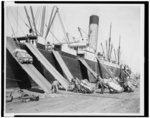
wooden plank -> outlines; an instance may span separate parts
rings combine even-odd
[[[84,59],[80,58],[78,58],[80,61],[88,70],[96,79],[97,77],[97,73],[92,70]]]
[[[13,56],[13,51],[17,48],[15,44],[12,39],[7,39],[7,48],[10,53],[12,56],[16,61],[16,63],[18,63],[21,67],[34,81],[47,93],[51,92],[51,85],[45,77],[31,64],[23,64],[19,63],[14,55]]]
[[[41,54],[41,53],[37,48],[30,44],[27,43],[25,44],[28,48],[39,61],[48,71],[51,75],[52,74],[53,77],[60,82],[62,86],[66,89],[68,89],[69,85],[69,82],[54,68],[56,67],[53,67],[50,63],[44,56],[44,55]]]
[[[73,78],[73,76],[65,63],[58,51],[53,51],[53,53],[56,59],[64,73],[68,80],[71,82],[71,81]]]

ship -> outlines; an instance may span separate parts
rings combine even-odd
[[[32,6],[30,6],[31,16],[33,17],[30,17],[26,6],[24,6],[25,13],[28,20],[29,28],[29,34],[22,36],[12,36],[14,37],[7,36],[5,40],[6,42],[6,88],[11,88],[18,87],[22,89],[29,89],[35,86],[40,86],[44,91],[48,92],[53,81],[57,80],[61,83],[64,88],[67,88],[69,84],[73,78],[79,78],[80,80],[84,79],[88,79],[88,82],[95,83],[99,74],[103,78],[111,78],[120,76],[120,45],[118,48],[118,52],[115,56],[116,61],[111,60],[111,56],[113,49],[111,42],[111,34],[108,41],[106,44],[106,50],[105,52],[102,42],[101,45],[104,51],[100,52],[97,49],[98,34],[99,24],[99,16],[95,15],[89,16],[89,30],[87,39],[83,39],[81,28],[77,27],[81,35],[81,41],[76,41],[70,42],[66,31],[63,24],[62,19],[58,10],[58,7],[54,6],[52,11],[54,15],[50,17],[49,23],[47,27],[47,31],[45,36],[41,35],[43,32],[44,19],[45,15],[45,11],[46,7],[43,6],[41,25],[40,34],[39,36],[38,30],[36,26],[35,19],[33,12]],[[57,14],[59,16],[64,33],[67,42],[63,43],[55,43],[48,42],[44,39],[48,34],[50,32],[50,28],[54,19]],[[33,58],[33,64],[20,64],[14,56],[13,52],[16,48],[20,48],[27,51]],[[46,42],[44,44],[40,43],[39,40],[43,40]],[[111,26],[110,28],[110,35],[111,33]]]

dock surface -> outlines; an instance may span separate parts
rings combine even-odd
[[[21,102],[11,102],[6,104],[6,113],[71,113],[75,114],[80,113],[139,113],[140,111],[140,97],[139,88],[138,88],[134,91],[136,92],[129,93],[123,92],[125,93],[115,94],[111,94],[106,92],[103,94],[93,93],[95,94],[85,94],[69,92],[62,91],[58,94],[53,94],[52,96],[43,98],[38,101],[32,102],[23,103]]]

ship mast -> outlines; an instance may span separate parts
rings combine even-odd
[[[46,8],[47,7],[43,6],[42,18],[41,23],[40,34],[42,37],[44,32],[44,28],[45,18]]]
[[[107,39],[106,41],[106,57],[108,61],[108,50]]]
[[[48,35],[53,22],[55,18],[57,11],[58,13],[58,8],[55,6],[54,6],[51,13],[48,25],[46,32],[45,39],[46,39]],[[56,11],[55,9],[56,7]],[[55,10],[55,11],[54,12],[54,10]]]
[[[30,6],[30,9],[32,17],[34,28],[36,36],[38,36],[37,30],[35,22],[35,19],[33,11],[32,6]]]
[[[121,40],[121,36],[119,36],[119,41],[118,54],[118,64],[120,64],[120,60],[121,50],[120,52],[121,49],[120,44]]]
[[[103,49],[103,44],[101,43],[102,50],[103,52],[103,56],[105,56],[104,47]]]
[[[111,60],[111,56],[113,48],[113,44],[111,44],[109,55],[110,60]]]
[[[114,50],[115,62],[117,59],[116,54],[116,50],[114,48]]]
[[[58,15],[58,16],[62,29],[67,43],[69,43],[69,40],[68,35],[65,29],[65,27],[62,20],[61,16],[59,12],[58,7],[54,6],[51,13],[48,25],[46,32],[45,39],[45,41],[50,31],[52,25],[56,16],[57,13]],[[55,11],[55,9],[56,9],[56,10]]]
[[[29,15],[27,11],[27,9],[24,5],[25,12],[30,26],[30,29],[33,30],[30,19]],[[34,32],[31,33],[34,35]]]
[[[108,60],[110,61],[111,56],[110,58],[111,46],[111,35],[112,23],[110,24],[110,28],[109,41],[108,54]]]

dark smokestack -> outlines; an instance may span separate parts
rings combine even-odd
[[[90,16],[90,19],[89,24],[95,24],[99,25],[99,17],[95,15],[91,15],[93,16]]]
[[[93,16],[90,16],[89,27],[89,46],[92,48],[96,51],[97,50],[97,46],[98,32],[99,21],[99,17],[95,15],[91,15]]]

